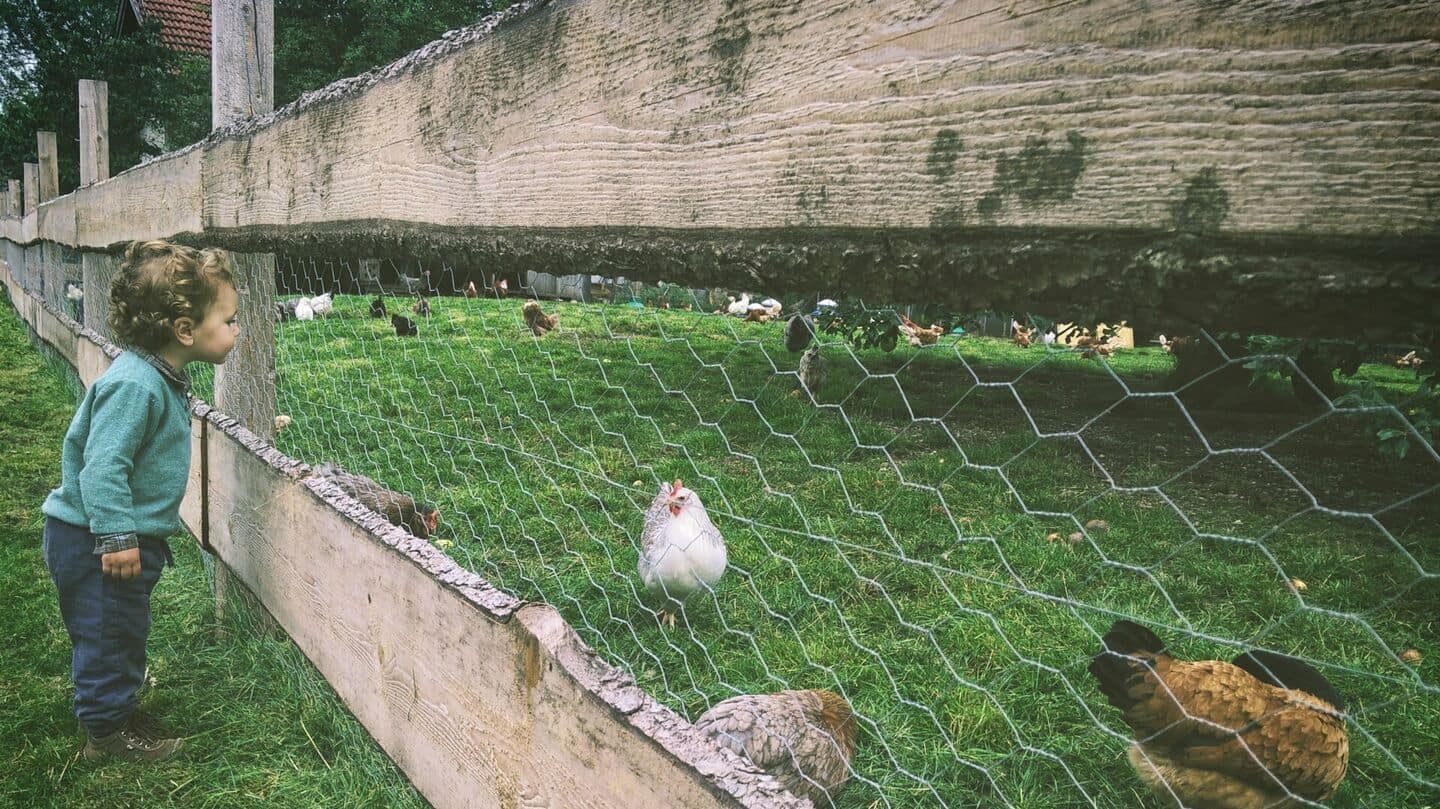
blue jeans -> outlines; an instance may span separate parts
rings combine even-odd
[[[94,554],[95,537],[85,528],[47,517],[42,540],[45,562],[57,589],[60,608],[72,645],[72,675],[75,689],[74,712],[80,724],[93,737],[108,735],[121,728],[138,706],[137,693],[144,680],[146,668],[146,644],[150,623],[150,594],[161,576],[163,565],[174,561],[164,539],[141,537],[141,574],[135,579],[123,581],[103,575],[101,557]]]

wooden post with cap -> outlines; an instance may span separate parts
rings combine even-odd
[[[109,178],[108,85],[104,80],[80,79],[78,84],[80,156],[79,161],[80,185],[87,186]]]
[[[274,347],[275,255],[263,254],[235,254],[240,301],[237,316],[241,334],[226,363],[215,370],[216,407],[265,440],[273,438],[276,409]],[[273,62],[274,0],[214,0],[211,4],[212,97],[212,128],[216,129],[273,111]],[[223,619],[227,604],[242,588],[221,560],[215,566],[215,591],[218,615]],[[207,522],[216,516],[207,513],[201,517]]]

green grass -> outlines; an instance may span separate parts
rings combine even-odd
[[[232,610],[221,635],[206,575],[193,539],[174,537],[177,566],[167,570],[153,597],[153,622],[148,662],[153,681],[141,700],[171,728],[189,737],[188,749],[179,760],[161,765],[91,764],[78,757],[82,742],[70,707],[69,644],[40,551],[42,500],[58,477],[61,441],[75,404],[76,383],[28,343],[22,325],[8,304],[0,309],[0,441],[7,450],[0,468],[0,587],[5,593],[3,619],[6,648],[0,659],[0,760],[0,807],[225,807],[266,805],[283,807],[352,806],[421,807],[426,805],[285,635],[259,625],[243,611]]]
[[[783,351],[780,327],[680,311],[556,303],[562,330],[537,341],[519,328],[519,301],[439,300],[419,339],[396,339],[387,323],[363,318],[365,299],[341,296],[332,319],[278,326],[279,407],[295,421],[276,441],[283,451],[311,462],[334,460],[440,505],[450,555],[518,596],[553,603],[601,655],[631,672],[646,689],[691,718],[733,693],[812,687],[840,688],[863,717],[858,774],[839,802],[842,807],[972,805],[1044,807],[1152,805],[1123,760],[1123,727],[1084,672],[1102,631],[1119,615],[1149,622],[1186,657],[1231,657],[1254,643],[1319,664],[1351,702],[1352,768],[1332,806],[1434,806],[1440,777],[1440,643],[1440,498],[1436,466],[1413,453],[1404,463],[1379,456],[1361,421],[1302,410],[1276,383],[1237,393],[1225,409],[1205,409],[1164,394],[1171,359],[1156,348],[1122,352],[1109,364],[994,340],[948,338],[932,349],[858,353],[829,345],[831,373],[817,407],[792,395],[797,357]],[[732,567],[712,598],[696,598],[677,630],[660,627],[634,576],[641,513],[659,482],[679,476],[699,492],[728,541]],[[1075,545],[1045,541],[1097,517],[1110,526]],[[1384,368],[1363,372],[1399,390],[1407,381]],[[1412,671],[1386,648],[1426,652]],[[1288,587],[1290,577],[1307,582],[1303,598]]]

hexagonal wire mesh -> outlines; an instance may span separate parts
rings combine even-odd
[[[1099,356],[1037,338],[1034,346],[942,329],[888,351],[816,329],[824,378],[800,383],[801,354],[785,347],[784,318],[749,322],[753,298],[734,303],[676,286],[504,279],[443,266],[280,258],[276,357],[281,450],[315,465],[327,460],[440,508],[434,541],[457,560],[518,596],[553,603],[594,649],[691,720],[735,694],[814,688],[841,693],[854,708],[860,743],[835,806],[1133,806],[1153,800],[1125,757],[1134,734],[1086,671],[1112,621],[1128,618],[1156,631],[1179,660],[1226,659],[1255,648],[1292,655],[1316,667],[1347,700],[1350,772],[1327,806],[1424,805],[1440,799],[1440,701],[1435,678],[1440,559],[1440,458],[1395,406],[1333,404],[1289,358],[1256,356],[1202,333],[1186,341],[1217,357],[1196,372],[1156,345]],[[673,628],[637,574],[645,513],[661,484],[679,478],[700,497],[729,548],[725,576],[685,601]],[[1358,374],[1382,391],[1414,391],[1416,373],[1371,363]],[[1317,794],[1265,778],[1260,754],[1231,743],[1274,796],[1310,805]],[[521,303],[538,294],[559,325],[542,335],[527,327]],[[1374,436],[1380,419],[1409,436],[1405,458],[1381,453]],[[811,300],[781,302],[782,311],[824,314]],[[1274,375],[1252,374],[1247,365],[1286,371],[1301,397]],[[298,307],[298,300],[330,292],[329,308]],[[891,310],[857,304],[846,311],[888,318]],[[389,316],[408,318],[419,333],[405,337]]]

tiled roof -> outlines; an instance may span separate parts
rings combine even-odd
[[[174,51],[206,55],[210,55],[211,37],[211,5],[209,0],[137,0],[144,16],[156,18],[161,24],[161,42]]]

